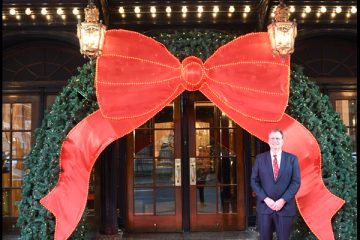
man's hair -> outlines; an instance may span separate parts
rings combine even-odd
[[[282,138],[284,138],[284,134],[283,131],[277,128],[273,129],[269,132],[269,136],[271,133],[278,132],[282,135]]]

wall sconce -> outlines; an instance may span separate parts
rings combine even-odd
[[[297,26],[295,18],[293,22],[289,21],[289,8],[281,0],[280,3],[276,8],[275,12],[275,16],[271,24],[268,25],[268,29],[269,37],[271,44],[272,50],[274,54],[278,54],[283,57],[294,52],[294,46],[295,38],[297,34]]]
[[[85,15],[85,22],[79,22],[77,25],[77,35],[79,39],[80,47],[80,53],[87,57],[91,60],[97,57],[101,54],[103,45],[106,28],[99,19],[99,11],[96,7],[94,3],[90,0],[88,6],[84,9]]]

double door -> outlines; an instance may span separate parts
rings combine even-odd
[[[127,140],[127,230],[141,232],[173,232],[186,230],[197,231],[243,230],[245,226],[244,181],[244,169],[242,155],[242,129],[238,126],[199,92],[189,92],[178,98],[168,105],[154,117],[128,135]]]

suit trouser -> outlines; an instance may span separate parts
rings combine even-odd
[[[273,235],[273,231],[275,228],[277,239],[278,240],[289,240],[290,238],[291,230],[293,222],[293,217],[291,216],[280,216],[275,212],[271,214],[258,214],[258,222],[259,226],[260,238],[262,240],[271,240]]]

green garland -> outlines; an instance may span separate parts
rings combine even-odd
[[[56,99],[50,110],[46,114],[39,129],[35,130],[35,143],[29,155],[25,160],[25,174],[22,189],[22,198],[19,204],[20,215],[17,223],[21,230],[20,239],[52,239],[55,225],[53,215],[40,205],[39,200],[43,197],[54,187],[58,180],[59,166],[58,158],[62,142],[70,129],[86,116],[98,109],[95,92],[93,85],[94,73],[94,64],[89,63],[78,69],[80,74],[71,78]],[[287,112],[310,130],[315,136],[321,147],[323,161],[322,168],[324,181],[329,190],[338,196],[346,200],[346,205],[334,216],[332,224],[336,239],[357,239],[357,200],[356,193],[357,181],[356,176],[357,172],[356,165],[351,156],[351,144],[345,128],[338,115],[333,109],[328,98],[320,93],[319,88],[304,75],[301,68],[296,68],[291,74],[291,92]],[[188,31],[168,33],[161,33],[153,37],[158,41],[164,43],[169,50],[181,60],[188,56],[195,55],[205,60],[220,46],[234,39],[237,36],[211,31]],[[295,224],[293,239],[316,239],[298,214]],[[86,210],[82,219],[70,239],[86,239]]]

